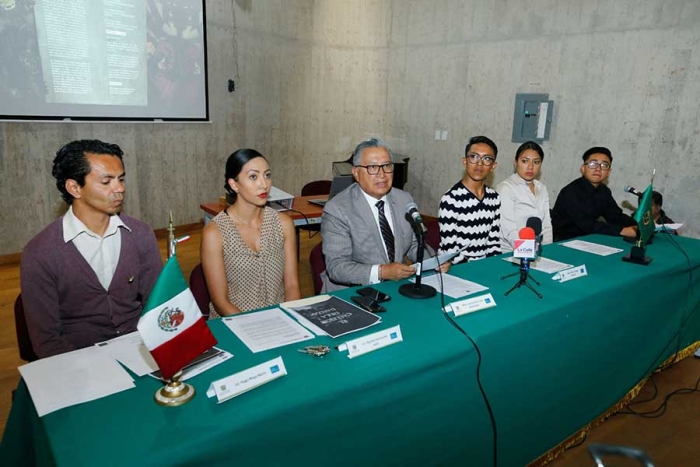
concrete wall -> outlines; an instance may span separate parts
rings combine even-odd
[[[589,146],[602,144],[612,148],[615,158],[610,185],[619,202],[632,199],[621,192],[625,183],[644,189],[653,167],[657,167],[656,187],[664,193],[668,215],[687,224],[682,233],[700,237],[700,212],[693,206],[700,193],[699,173],[700,127],[700,2],[690,0],[537,0],[531,3],[508,0],[207,0],[210,124],[0,123],[0,255],[18,252],[31,237],[65,209],[49,171],[54,151],[70,139],[94,137],[120,144],[126,153],[128,196],[125,211],[161,229],[171,208],[179,225],[200,220],[199,203],[222,195],[224,160],[233,150],[245,146],[258,149],[270,158],[275,186],[296,194],[306,181],[331,177],[331,161],[345,159],[358,141],[374,134],[383,137],[395,151],[411,157],[408,188],[424,212],[436,214],[439,196],[461,177],[460,156],[470,135],[489,134],[501,147],[494,184],[511,174],[515,143],[510,142],[515,92],[544,92],[555,101],[554,120],[541,180],[547,185],[553,202],[560,188],[577,176],[581,153]],[[434,141],[435,129],[448,130],[448,141]],[[225,87],[228,79],[236,79],[236,91],[230,94]]]
[[[550,141],[544,145],[545,157],[541,179],[547,186],[553,204],[559,190],[578,175],[582,152],[594,145],[607,145],[613,152],[614,166],[609,185],[619,203],[636,200],[621,190],[627,183],[643,190],[656,167],[655,188],[663,193],[667,215],[686,224],[682,234],[700,237],[700,214],[696,202],[700,194],[700,2],[693,0],[540,0],[533,2],[501,1],[406,1],[396,0],[391,3],[389,90],[386,133],[406,140],[411,158],[410,189],[423,211],[435,213],[440,195],[459,179],[460,159],[469,136],[484,134],[493,138],[499,146],[499,163],[493,184],[512,174],[516,143],[511,143],[514,97],[517,92],[548,93],[556,103]],[[434,141],[435,129],[448,130],[448,141]]]

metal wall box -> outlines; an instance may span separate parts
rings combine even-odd
[[[514,115],[512,142],[536,141],[540,142],[549,140],[554,105],[553,101],[548,99],[549,94],[536,94],[518,93],[515,98]]]

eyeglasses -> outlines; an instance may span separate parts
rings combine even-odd
[[[595,169],[599,167],[600,167],[601,170],[606,171],[610,169],[611,168],[611,164],[606,162],[590,161],[582,164],[586,166],[590,169]]]
[[[355,167],[366,168],[368,175],[378,175],[380,167],[385,174],[392,173],[394,170],[394,163],[386,163],[388,164],[376,165],[368,165],[364,166],[362,165],[358,165]]]
[[[490,166],[494,163],[496,159],[490,156],[483,156],[478,154],[472,153],[465,156],[471,164],[477,164],[480,160],[484,166]]]

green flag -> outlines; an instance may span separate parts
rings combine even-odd
[[[643,194],[637,210],[634,215],[634,218],[637,223],[639,232],[639,238],[641,242],[641,246],[645,245],[655,230],[655,225],[652,210],[652,194],[653,190],[651,182],[650,184],[646,189]]]

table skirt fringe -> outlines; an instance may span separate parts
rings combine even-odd
[[[599,425],[630,403],[638,394],[649,378],[645,378],[638,383],[619,401],[601,415],[555,447],[529,464],[528,467],[541,467],[549,463],[558,457],[565,451],[571,447],[581,442],[588,434],[591,429]],[[700,346],[700,340],[666,359],[653,373],[662,371],[695,353]]]

